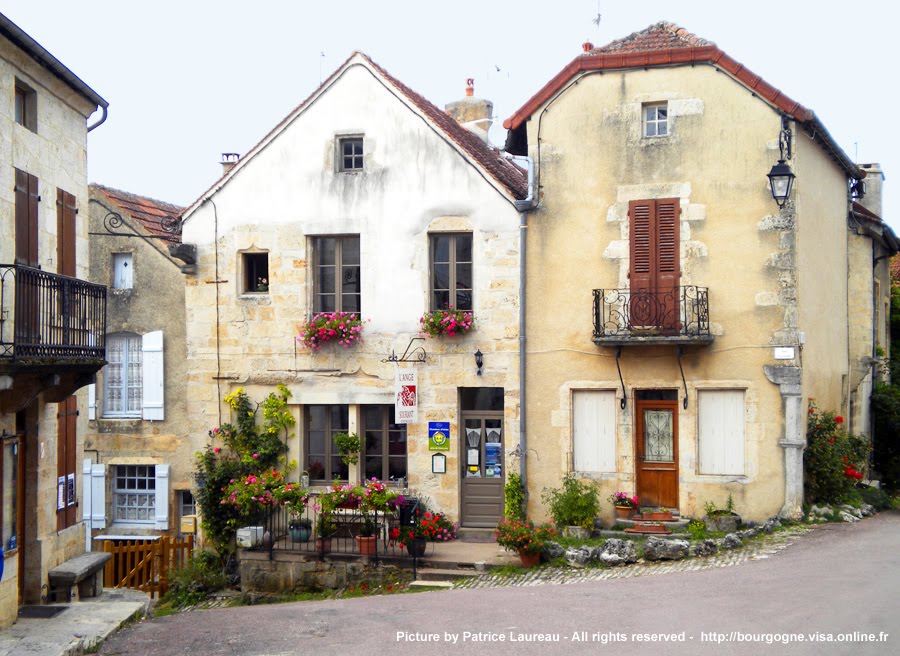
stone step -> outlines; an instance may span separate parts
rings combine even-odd
[[[471,569],[453,569],[427,567],[417,569],[417,581],[439,582],[442,581],[448,582],[459,579],[466,579],[478,577],[481,574]]]
[[[457,531],[457,538],[463,542],[488,543],[495,541],[495,528],[480,528],[460,527]]]
[[[409,583],[409,588],[415,588],[419,587],[428,588],[452,588],[454,584],[450,581],[443,581],[437,580],[433,581],[423,580],[417,580]]]
[[[668,521],[662,520],[621,519],[616,519],[614,524],[627,528],[649,524],[661,524],[670,529],[674,530],[686,528],[691,519],[678,517],[676,520],[673,515],[673,520]]]

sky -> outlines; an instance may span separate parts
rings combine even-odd
[[[900,233],[900,191],[893,184],[900,176],[900,130],[892,118],[900,51],[896,29],[900,2],[879,0],[850,4],[833,0],[756,0],[741,2],[725,0],[512,0],[439,2],[398,0],[310,2],[306,1],[159,0],[138,3],[119,0],[0,0],[0,10],[109,102],[109,120],[88,135],[88,180],[176,204],[189,205],[219,177],[222,152],[245,153],[357,49],[440,107],[463,96],[466,78],[475,78],[475,95],[493,101],[496,118],[490,139],[501,147],[506,136],[500,124],[581,51],[584,40],[599,46],[666,19],[711,42],[769,82],[816,113],[845,152],[858,163],[880,162],[886,174],[883,218]]]

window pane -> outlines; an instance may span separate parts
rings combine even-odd
[[[360,266],[344,266],[342,269],[342,291],[344,294],[349,293],[360,293]]]
[[[436,291],[433,295],[434,300],[433,307],[436,309],[445,309],[449,307],[450,303],[450,296],[448,291]]]
[[[367,430],[365,434],[365,452],[369,455],[381,455],[383,452],[383,435],[381,431]]]
[[[450,235],[433,235],[433,258],[434,262],[440,262],[445,263],[450,261],[450,243],[453,237]]]
[[[334,312],[336,308],[335,294],[323,294],[321,295],[317,295],[315,309],[316,312]]]
[[[335,240],[330,238],[320,238],[316,240],[316,263],[319,265],[335,265]]]
[[[333,406],[330,406],[331,424],[331,428],[332,432],[344,432],[348,429],[349,423],[349,406],[345,405],[337,405]]]
[[[457,264],[456,271],[456,289],[465,289],[472,290],[472,264]]]
[[[458,235],[456,241],[456,262],[472,262],[472,235]]]
[[[648,122],[646,126],[646,136],[656,136],[656,124],[654,123],[650,123]]]
[[[369,479],[373,477],[380,479],[383,479],[382,459],[379,455],[378,457],[369,457],[365,458],[365,478]]]
[[[401,432],[391,432],[389,440],[389,455],[394,456],[405,456],[407,453],[407,443],[406,434],[405,430]]]
[[[357,237],[346,237],[341,240],[342,246],[342,264],[346,265],[355,264],[360,264],[360,239]]]
[[[667,124],[664,122],[658,124],[658,135],[666,135],[667,133]]]
[[[456,309],[470,311],[473,309],[472,300],[472,295],[471,291],[457,291],[456,296],[456,302],[454,306]]]
[[[450,265],[435,263],[433,266],[433,288],[435,291],[449,289],[450,285]]]
[[[405,457],[390,457],[388,463],[389,468],[388,473],[389,480],[397,480],[401,478],[406,478],[407,474],[407,461]]]
[[[317,269],[319,274],[318,281],[319,285],[318,290],[321,293],[335,293],[335,267],[331,266],[321,266]]]
[[[346,295],[342,297],[342,311],[359,314],[361,311],[361,296],[357,293],[352,295]]]
[[[325,455],[325,435],[324,431],[309,431],[309,454]]]

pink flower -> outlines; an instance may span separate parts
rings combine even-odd
[[[258,453],[255,453],[251,455],[253,459],[257,459],[259,458],[259,454]]]
[[[215,447],[213,450],[216,454],[220,453],[221,449],[219,447]]]

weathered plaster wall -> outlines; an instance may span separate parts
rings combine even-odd
[[[674,347],[624,347],[621,362],[629,406],[617,412],[617,474],[600,476],[601,498],[616,490],[634,491],[634,389],[677,389],[679,401],[680,511],[700,516],[705,500],[723,505],[730,493],[742,514],[757,519],[778,513],[784,500],[783,452],[778,443],[784,432],[781,393],[763,375],[764,364],[799,364],[774,360],[773,346],[797,346],[794,218],[789,209],[779,212],[771,197],[765,176],[778,156],[779,115],[741,86],[709,66],[589,74],[548,105],[542,116],[539,153],[536,110],[527,128],[531,155],[538,160],[542,207],[529,217],[528,240],[529,449],[528,470],[531,484],[530,512],[536,516],[544,515],[537,492],[555,484],[572,466],[571,390],[596,388],[620,391],[614,348],[592,344],[591,289],[628,288],[628,200],[672,197],[680,199],[681,284],[709,287],[712,346],[687,346],[683,361],[689,405],[685,411],[680,406],[684,393]],[[700,389],[741,389],[745,391],[745,472],[743,476],[714,476],[698,474],[697,394]],[[669,101],[670,137],[641,137],[641,103]]]
[[[187,277],[188,416],[191,436],[202,437],[220,420],[221,398],[241,384],[253,399],[260,399],[282,382],[292,391],[300,436],[301,405],[313,403],[393,404],[395,367],[417,368],[419,379],[419,422],[408,426],[409,486],[430,496],[438,508],[456,517],[459,503],[457,387],[505,387],[505,448],[514,450],[518,434],[518,291],[519,215],[507,198],[365,68],[352,67],[285,130],[232,177],[229,183],[188,218],[182,240],[198,245],[198,273]],[[329,346],[310,353],[295,342],[299,324],[312,313],[311,236],[357,234],[361,237],[363,342],[348,350]],[[419,365],[383,363],[392,352],[401,355],[412,337],[419,336],[418,318],[429,308],[429,233],[463,231],[473,234],[475,331],[464,337],[425,340],[428,362]],[[269,283],[268,294],[240,294],[240,252],[248,250],[268,251]],[[363,134],[365,141],[365,173],[335,173],[335,137],[344,134]],[[445,475],[432,474],[427,442],[427,421],[450,421],[453,438]],[[473,354],[479,348],[484,354],[484,374],[477,377]],[[215,385],[217,347],[224,379]],[[303,462],[298,440],[293,448],[298,461]],[[219,307],[218,344],[215,304]],[[507,468],[518,466],[510,457]],[[218,266],[218,301],[215,280]]]

